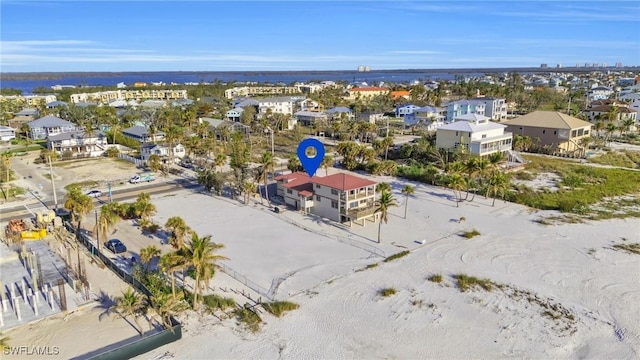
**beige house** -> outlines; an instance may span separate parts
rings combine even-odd
[[[368,87],[364,88],[353,88],[349,89],[345,99],[353,101],[359,99],[365,100],[370,99],[376,96],[390,94],[390,89],[381,87]]]
[[[436,147],[440,149],[445,149],[451,151],[458,149],[466,149],[472,154],[480,156],[486,156],[497,152],[504,153],[509,152],[512,148],[512,134],[504,131],[507,126],[489,121],[490,118],[483,115],[473,114],[466,114],[457,117],[454,122],[438,127],[436,131]]]
[[[564,153],[576,153],[583,154],[585,149],[581,144],[581,140],[591,136],[592,123],[587,122],[560,112],[548,111],[536,111],[502,123],[507,126],[507,130],[517,135],[529,137],[540,146],[550,146],[555,152]]]
[[[277,182],[277,195],[283,198],[286,204],[306,214],[314,214],[338,222],[355,222],[364,226],[366,220],[375,222],[377,216],[375,212],[376,182],[356,176],[344,173],[335,174],[323,177],[315,176],[311,178],[305,173],[297,172],[283,175],[274,178]]]

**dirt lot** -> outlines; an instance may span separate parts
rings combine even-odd
[[[75,182],[96,181],[102,184],[109,182],[114,183],[125,182],[133,175],[139,171],[134,164],[128,162],[123,160],[110,158],[98,158],[71,162],[64,162],[56,163],[54,171],[60,170],[67,175],[63,182],[67,184]]]

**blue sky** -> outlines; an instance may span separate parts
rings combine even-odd
[[[577,63],[596,63],[640,65],[640,1],[497,1],[493,2],[433,1],[203,1],[57,1],[1,0],[0,5],[0,72],[44,71],[200,71],[313,70],[354,70],[360,65],[368,65],[373,69],[504,67],[537,66],[543,63],[573,66]]]

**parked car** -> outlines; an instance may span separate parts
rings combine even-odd
[[[99,190],[92,190],[88,192],[87,191],[86,195],[94,198],[98,198],[102,196],[104,194]]]
[[[112,239],[104,243],[105,248],[109,249],[110,250],[114,253],[116,254],[126,252],[127,250],[126,246],[118,239]]]

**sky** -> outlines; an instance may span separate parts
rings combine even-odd
[[[573,66],[586,63],[640,65],[640,1],[545,1],[422,1],[191,1],[57,1],[1,0],[0,5],[0,72],[91,71],[276,71],[299,70],[355,70],[359,65],[370,66],[371,70],[394,69],[434,69],[492,67],[537,67],[541,64]]]

